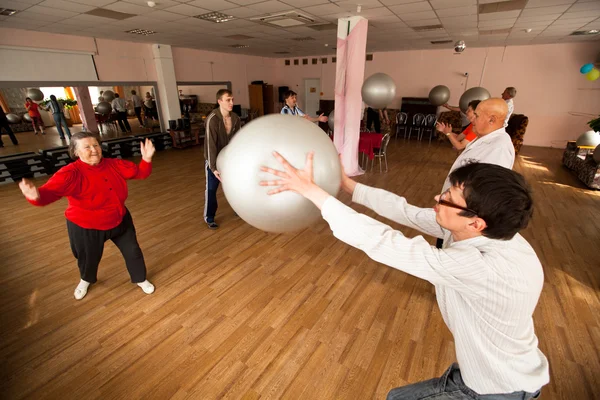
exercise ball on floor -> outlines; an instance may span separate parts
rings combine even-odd
[[[8,122],[12,124],[20,123],[22,119],[18,115],[14,114],[11,113],[6,115]]]
[[[462,95],[459,101],[459,106],[462,112],[466,113],[469,103],[474,100],[478,100],[482,101],[491,98],[490,94],[485,88],[479,87],[474,87],[465,91]]]
[[[335,110],[331,111],[328,117],[328,123],[329,127],[333,132],[334,128]]]
[[[29,88],[27,92],[27,97],[31,98],[34,101],[41,101],[44,99],[44,95],[42,91],[36,88]]]
[[[25,113],[22,118],[23,118],[24,121],[27,122],[31,123],[32,121],[32,120],[31,116],[27,113]]]
[[[447,103],[450,97],[450,92],[449,88],[443,85],[436,85],[429,93],[429,100],[431,104],[436,106],[440,106]]]
[[[96,108],[97,112],[104,115],[110,114],[112,110],[112,108],[111,104],[105,101],[103,101],[98,104]]]
[[[132,109],[128,109],[127,114],[130,116],[132,116],[136,115],[134,110]]]
[[[247,223],[263,231],[278,233],[297,231],[307,228],[321,219],[320,211],[314,204],[300,195],[292,192],[285,192],[272,195],[267,194],[273,187],[259,185],[260,181],[280,179],[259,169],[264,166],[283,171],[282,165],[273,157],[273,151],[277,151],[294,166],[298,168],[304,168],[308,152],[314,151],[314,160],[313,175],[315,183],[332,195],[337,195],[341,182],[341,168],[337,152],[330,138],[316,125],[303,118],[291,118],[287,115],[271,114],[251,121],[240,130],[219,154],[217,160],[217,169],[220,173],[225,197],[235,212]]]
[[[579,146],[597,147],[600,143],[600,133],[593,131],[595,130],[590,130],[581,134],[576,141],[576,145]]]
[[[107,91],[104,91],[102,96],[105,101],[110,102],[115,98],[114,93],[114,92],[110,90],[105,90]]]
[[[376,73],[365,80],[361,90],[362,99],[368,106],[377,109],[382,109],[386,107],[394,100],[396,93],[396,86],[392,78],[386,74],[382,73]]]

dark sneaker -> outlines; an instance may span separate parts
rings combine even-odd
[[[207,225],[209,229],[214,230],[218,228],[219,226],[216,222],[212,221],[213,222],[207,222]]]

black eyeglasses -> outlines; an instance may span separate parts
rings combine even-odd
[[[477,215],[477,211],[476,213],[475,211],[470,209],[445,200],[442,198],[444,197],[448,194],[450,189],[448,189],[440,195],[438,201],[438,205],[442,205],[453,208],[457,209],[471,213],[475,215]]]

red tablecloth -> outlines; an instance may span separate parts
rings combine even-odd
[[[381,147],[382,140],[384,135],[380,133],[366,132],[361,132],[359,140],[359,152],[366,153],[371,161],[375,156],[374,149],[377,149]]]

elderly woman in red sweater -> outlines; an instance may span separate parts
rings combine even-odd
[[[60,169],[39,189],[27,179],[23,179],[18,185],[28,201],[33,205],[42,206],[52,203],[66,196],[69,203],[65,213],[71,248],[78,263],[81,279],[73,295],[78,301],[86,295],[89,285],[97,281],[97,269],[103,254],[104,243],[108,240],[112,240],[122,253],[132,282],[138,284],[146,294],[154,293],[154,287],[146,278],[146,268],[143,255],[138,243],[132,217],[125,205],[128,194],[127,179],[146,179],[152,171],[151,163],[155,148],[150,140],[140,143],[142,159],[139,165],[127,160],[103,158],[100,140],[96,134],[88,132],[80,132],[73,135],[70,144],[69,153],[76,161]]]

